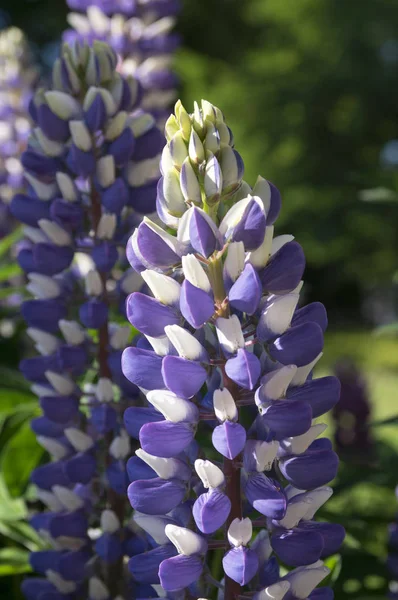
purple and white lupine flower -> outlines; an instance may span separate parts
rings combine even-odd
[[[22,304],[22,313],[28,325],[28,333],[39,354],[22,361],[20,368],[38,397],[43,414],[31,422],[38,441],[50,453],[51,461],[35,469],[31,479],[46,510],[32,516],[32,525],[49,544],[49,549],[31,554],[31,567],[43,577],[24,580],[23,591],[27,600],[72,600],[83,597],[93,600],[122,600],[132,593],[143,598],[154,593],[151,587],[133,583],[124,568],[124,559],[151,548],[151,540],[126,517],[127,459],[133,451],[122,420],[124,408],[139,401],[139,390],[124,377],[121,368],[121,353],[131,334],[130,327],[113,321],[128,294],[145,284],[140,275],[126,268],[123,252],[127,237],[143,213],[153,211],[159,174],[157,165],[164,142],[152,116],[138,109],[140,86],[135,79],[125,78],[116,71],[117,56],[107,44],[95,42],[91,47],[85,44],[64,45],[53,71],[53,88],[38,90],[32,99],[30,110],[34,124],[22,162],[27,191],[14,197],[11,204],[12,214],[24,224],[26,240],[17,260],[26,274],[31,298]]]
[[[146,217],[128,241],[127,256],[132,266],[142,275],[152,295],[134,292],[127,299],[128,320],[143,334],[122,355],[123,374],[146,394],[148,406],[127,408],[124,418],[127,432],[141,443],[142,449],[128,464],[130,482],[128,496],[140,526],[152,535],[157,547],[130,560],[129,567],[136,580],[161,585],[165,593],[185,590],[195,597],[206,597],[214,583],[225,600],[253,591],[257,599],[300,599],[333,598],[330,588],[316,588],[329,572],[321,560],[338,550],[345,536],[341,525],[316,521],[315,514],[333,493],[328,484],[337,474],[338,460],[328,439],[320,436],[327,426],[313,421],[330,410],[339,399],[339,381],[334,377],[313,378],[313,369],[322,354],[324,331],[328,322],[324,307],[318,303],[298,307],[305,262],[301,246],[289,235],[273,236],[274,224],[280,209],[280,195],[275,186],[260,176],[253,188],[243,181],[243,161],[233,146],[233,137],[220,110],[204,100],[190,115],[179,102],[166,124],[167,145],[163,152],[157,202],[158,214],[169,232]],[[215,582],[209,570],[208,553],[217,548],[223,548],[224,582]],[[211,438],[213,449],[196,443],[196,433]],[[279,562],[293,569],[281,578]]]
[[[178,0],[123,0],[119,1],[99,0],[86,0],[82,2],[74,0],[66,0],[72,11],[67,18],[72,28],[64,34],[65,41],[84,40],[90,43],[94,40],[106,41],[120,57],[119,71],[126,76],[133,76],[141,82],[143,92],[142,108],[154,115],[160,126],[164,124],[176,95],[177,78],[173,71],[173,55],[179,44],[179,37],[173,30],[180,5]]]

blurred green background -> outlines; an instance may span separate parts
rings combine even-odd
[[[387,527],[397,511],[394,490],[398,476],[398,328],[386,326],[396,319],[398,285],[393,273],[398,269],[398,201],[383,201],[382,194],[375,193],[375,202],[360,201],[361,191],[376,188],[398,191],[397,150],[385,145],[398,137],[398,2],[386,0],[185,0],[178,26],[184,43],[175,60],[181,83],[180,96],[189,111],[194,99],[206,98],[223,109],[246,165],[246,179],[252,184],[259,173],[274,182],[283,193],[283,208],[276,232],[291,232],[303,246],[307,257],[305,301],[320,300],[326,304],[331,322],[319,375],[331,371],[340,356],[352,356],[362,370],[369,389],[373,411],[371,433],[376,441],[373,451],[360,462],[343,461],[334,496],[321,516],[343,523],[349,532],[341,557],[330,558],[336,598],[386,598],[388,576],[384,564],[387,552]],[[27,571],[26,552],[42,543],[28,526],[20,521],[27,511],[29,470],[44,457],[28,427],[28,420],[37,413],[36,402],[14,370],[25,347],[17,320],[17,336],[0,338],[0,455],[2,470],[0,482],[0,597],[19,599],[20,573]],[[45,76],[58,51],[60,37],[66,26],[67,9],[63,0],[1,0],[0,27],[14,24],[25,31]]]

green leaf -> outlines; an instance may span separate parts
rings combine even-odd
[[[23,390],[29,392],[30,388],[27,382],[20,372],[15,370],[8,367],[4,367],[0,366],[0,379],[2,387],[1,389],[12,389]]]
[[[46,548],[46,544],[44,541],[29,524],[23,521],[10,521],[6,522],[0,520],[0,534],[11,541],[23,546],[30,551],[35,551]]]
[[[37,401],[33,395],[28,392],[9,389],[0,388],[0,417],[12,414],[19,411],[35,412],[37,408]]]
[[[360,200],[367,202],[394,202],[398,200],[398,196],[397,193],[387,188],[381,187],[376,188],[368,189],[359,192],[359,196]]]
[[[398,415],[394,415],[385,419],[377,420],[374,421],[369,424],[370,427],[378,427],[398,424]]]
[[[1,267],[0,268],[0,282],[8,281],[9,280],[21,274],[22,272],[21,268],[16,264],[12,263],[11,264],[5,265]]]
[[[22,227],[19,227],[11,233],[0,241],[0,258],[4,257],[4,256],[14,244],[22,238]]]
[[[2,475],[0,475],[0,521],[3,522],[19,521],[26,518],[27,512],[26,505],[22,499],[15,499],[11,497],[5,483],[4,479]]]
[[[398,322],[393,322],[393,323],[381,326],[375,329],[375,335],[380,336],[398,336]]]
[[[0,549],[0,576],[13,575],[20,573],[26,573],[32,571],[29,562],[29,552],[18,548],[6,548]]]
[[[29,481],[30,475],[33,469],[39,464],[44,452],[42,448],[37,443],[36,438],[30,427],[30,423],[25,422],[7,444],[1,454],[2,458],[2,467],[4,479],[9,491],[12,496],[20,496],[24,491]]]

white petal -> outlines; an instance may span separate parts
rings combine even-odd
[[[301,454],[306,451],[313,441],[326,430],[327,426],[328,425],[320,423],[318,424],[312,425],[310,429],[305,433],[299,436],[287,438],[281,441],[281,447],[287,452],[291,454]]]
[[[129,339],[131,334],[131,329],[127,326],[123,326],[125,327],[120,326],[115,329],[111,334],[110,339],[110,344],[113,349],[123,349],[127,347]]]
[[[114,392],[112,382],[109,378],[100,378],[97,384],[95,394],[97,398],[101,402],[109,402],[113,400],[114,396]]]
[[[60,460],[65,457],[68,453],[68,449],[64,445],[53,438],[38,435],[37,438],[37,442],[56,460]]]
[[[266,227],[265,236],[263,241],[259,248],[247,254],[247,262],[251,263],[254,267],[261,268],[266,266],[271,255],[272,242],[273,236],[274,228],[275,227],[271,226]]]
[[[181,460],[173,458],[165,458],[153,456],[142,449],[136,450],[136,455],[154,470],[161,479],[169,479],[174,478],[185,479],[190,477],[190,468],[181,461]]]
[[[101,513],[101,528],[104,532],[113,533],[117,532],[121,526],[120,522],[115,512],[111,510],[107,509]]]
[[[58,323],[60,329],[67,343],[73,345],[78,345],[84,342],[85,338],[84,332],[80,325],[75,321],[60,320]]]
[[[237,280],[244,268],[245,262],[245,251],[243,242],[233,242],[229,244],[227,256],[224,265],[224,270],[226,274],[233,282]]]
[[[124,293],[128,294],[132,293],[141,289],[143,285],[143,281],[142,274],[137,272],[132,269],[129,269],[123,278],[121,283],[121,287]]]
[[[57,499],[64,508],[69,511],[72,512],[84,506],[84,502],[82,498],[81,498],[71,490],[65,487],[59,485],[55,485],[52,487],[52,491]]]
[[[280,581],[253,595],[253,600],[282,600],[290,588],[290,583],[287,581]]]
[[[290,385],[293,386],[298,386],[303,385],[306,381],[308,376],[316,364],[320,359],[324,353],[321,352],[312,362],[307,365],[300,367],[298,367],[296,373],[293,378]]]
[[[203,162],[205,158],[205,153],[203,145],[196,131],[192,127],[189,142],[189,156],[192,162],[199,164]]]
[[[228,541],[232,546],[237,547],[248,544],[251,539],[252,535],[252,524],[250,518],[242,518],[244,519],[235,518],[231,523],[228,530]]]
[[[267,561],[271,555],[273,551],[270,541],[269,533],[266,529],[262,529],[257,535],[253,541],[250,545],[251,549],[255,551],[258,557],[260,566],[266,561]]]
[[[127,166],[126,170],[128,183],[133,187],[139,187],[144,185],[150,181],[159,178],[159,166],[160,156],[156,155],[155,157],[137,162],[130,161]]]
[[[190,401],[180,398],[173,393],[165,390],[150,390],[147,395],[147,399],[156,409],[160,411],[167,420],[177,423],[183,421],[197,421],[199,412],[197,406]]]
[[[52,512],[61,512],[64,508],[63,504],[59,500],[54,493],[38,488],[36,494],[39,500]]]
[[[256,183],[253,189],[253,195],[258,196],[261,200],[264,206],[264,210],[267,215],[270,207],[271,195],[271,188],[267,180],[260,176],[258,176]]]
[[[205,488],[216,488],[224,484],[225,479],[224,475],[220,468],[211,462],[207,460],[197,459],[194,464],[195,469],[203,484]]]
[[[64,150],[64,144],[49,139],[43,132],[39,127],[34,129],[34,133],[36,136],[39,143],[45,154],[49,156],[54,157],[58,156],[62,154]]]
[[[267,303],[266,307],[262,313],[260,319],[261,324],[273,335],[280,335],[287,331],[290,326],[299,298],[298,294],[289,293],[279,296],[273,296],[272,300]]]
[[[98,577],[92,577],[89,581],[89,593],[88,593],[90,600],[109,600],[110,596],[108,588],[105,585]]]
[[[333,492],[332,488],[325,486],[313,490],[306,493],[306,497],[309,497],[312,501],[307,513],[303,516],[303,520],[311,520],[314,516],[318,509],[332,496]]]
[[[77,101],[73,97],[66,93],[58,91],[52,90],[44,93],[45,98],[52,112],[53,112],[59,117],[64,120],[69,120],[73,116],[78,114],[80,107]]]
[[[105,133],[105,137],[108,141],[112,141],[121,135],[125,127],[126,122],[127,118],[127,114],[124,110],[116,114],[114,118],[110,120],[106,126]]]
[[[202,359],[206,353],[203,347],[195,337],[185,329],[177,325],[167,325],[164,329],[167,336],[181,357],[195,361]]]
[[[169,524],[173,523],[172,519],[166,516],[156,516],[148,515],[134,511],[134,521],[146,532],[154,539],[157,544],[161,545],[165,545],[169,543],[169,539],[165,532],[165,527]]]
[[[49,581],[54,584],[54,585],[61,594],[67,595],[73,593],[76,589],[76,585],[74,582],[65,580],[56,571],[48,570],[44,573]],[[95,600],[100,600],[99,598]]]
[[[207,544],[204,538],[201,536],[188,529],[171,524],[165,526],[165,532],[170,541],[173,543],[179,553],[188,556],[196,554],[204,554],[207,549]]]
[[[72,179],[66,174],[62,172],[56,172],[56,178],[57,184],[60,190],[63,197],[66,201],[73,202],[77,201],[78,195],[76,187]]]
[[[101,277],[97,270],[92,270],[87,273],[85,281],[85,288],[87,296],[100,296],[103,291],[103,285]]]
[[[297,488],[296,488],[290,484],[286,486],[284,490],[287,498],[289,500],[297,495],[305,493],[305,490],[301,490]]]
[[[180,293],[181,287],[179,283],[172,278],[151,270],[146,270],[141,273],[141,276],[150,289],[155,298],[164,304],[169,305],[179,304]]]
[[[307,567],[300,567],[288,573],[284,578],[291,584],[291,591],[294,596],[300,600],[305,600],[315,588],[329,573],[330,569],[323,565],[322,561],[318,561],[315,565],[311,565]]]
[[[273,255],[287,243],[294,240],[294,236],[293,236],[289,234],[284,234],[274,238],[272,242],[271,255]]]
[[[54,353],[57,349],[59,345],[59,339],[52,335],[39,329],[33,328],[28,328],[27,333],[34,341],[39,352],[45,355],[50,355]]]
[[[258,472],[262,472],[265,470],[270,470],[275,459],[279,448],[279,442],[275,441],[267,442],[257,441],[254,447],[254,453],[256,461],[256,469]]]
[[[169,145],[170,154],[174,165],[181,168],[185,160],[188,156],[188,149],[182,133],[181,131],[177,131],[170,141],[168,147]]]
[[[216,321],[216,331],[219,342],[223,350],[228,354],[235,354],[239,348],[243,348],[245,343],[244,338],[239,319],[235,314],[227,318],[218,317]]]
[[[47,236],[51,242],[58,246],[70,246],[72,242],[71,235],[56,223],[53,221],[45,219],[39,219],[38,224],[41,229]]]
[[[285,515],[282,519],[278,521],[278,524],[286,529],[291,529],[297,526],[306,513],[308,513],[311,508],[312,503],[312,499],[305,495],[301,496],[302,495],[294,497],[288,504]]]
[[[86,125],[81,121],[70,121],[69,126],[73,142],[81,151],[87,152],[91,150],[92,146],[92,142],[91,138],[90,133]]]
[[[53,387],[60,395],[64,395],[66,396],[71,394],[75,389],[75,385],[74,381],[67,376],[61,375],[57,373],[50,371],[46,371],[45,375],[47,379]]]
[[[193,285],[207,292],[211,291],[211,285],[209,279],[202,266],[198,259],[192,254],[189,254],[182,257],[182,265],[185,278]]]
[[[168,337],[164,336],[157,338],[152,337],[145,334],[146,339],[148,340],[152,347],[155,352],[160,356],[165,356],[171,353],[173,349],[172,345]]]
[[[113,155],[107,155],[102,157],[98,160],[97,165],[96,172],[99,183],[103,188],[109,187],[115,180],[115,161]]]
[[[64,430],[65,435],[73,447],[79,452],[84,452],[92,448],[94,444],[93,440],[90,436],[76,428],[71,427]]]
[[[52,200],[50,199],[54,198],[57,192],[57,187],[55,183],[45,183],[36,178],[28,172],[24,171],[24,176],[32,187],[40,200],[45,201]]]
[[[29,273],[28,278],[30,282],[29,287],[29,291],[37,297],[42,299],[51,298],[55,298],[59,296],[61,291],[59,284],[52,278],[41,274],[35,273]]]
[[[234,399],[232,395],[227,388],[221,389],[214,390],[213,399],[214,411],[216,416],[219,421],[223,422],[227,420],[232,421],[236,421],[238,417],[238,411]]]
[[[262,384],[260,389],[261,395],[265,395],[267,399],[274,400],[280,399],[285,397],[287,389],[297,371],[296,365],[287,365],[269,373],[262,378]]]
[[[130,454],[130,439],[126,431],[122,429],[119,435],[114,438],[109,447],[109,454],[117,460],[124,459]]]

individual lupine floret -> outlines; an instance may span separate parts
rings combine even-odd
[[[175,98],[177,79],[173,71],[173,55],[179,44],[179,36],[173,31],[180,4],[175,0],[139,0],[135,2],[110,2],[106,0],[89,0],[82,3],[72,0],[68,0],[69,8],[76,12],[68,14],[68,21],[73,29],[65,31],[64,39],[69,42],[79,40],[91,43],[95,40],[105,41],[117,52],[121,59],[119,67],[123,75],[132,75],[140,81],[143,91],[142,107],[150,112],[163,124],[169,113],[170,107]]]
[[[127,272],[119,253],[134,223],[140,220],[140,213],[154,209],[158,172],[144,168],[139,177],[136,172],[145,161],[159,160],[162,142],[153,117],[138,110],[139,86],[136,80],[126,79],[116,72],[116,55],[107,45],[95,42],[92,47],[77,43],[72,47],[64,46],[53,70],[53,89],[36,91],[31,104],[31,113],[35,125],[22,158],[28,190],[14,197],[10,210],[25,225],[26,241],[17,258],[29,281],[28,288],[33,297],[23,304],[22,312],[39,355],[22,361],[20,367],[40,400],[43,416],[33,420],[32,427],[40,443],[50,454],[52,461],[36,468],[31,477],[39,497],[50,509],[33,516],[32,524],[53,548],[31,556],[32,567],[47,578],[34,582],[28,579],[23,588],[28,600],[35,600],[48,591],[70,600],[82,594],[88,584],[90,600],[115,599],[119,593],[124,594],[132,581],[123,572],[124,559],[138,550],[142,552],[149,543],[146,537],[131,530],[125,522],[125,493],[128,482],[126,462],[133,450],[123,424],[122,413],[125,406],[137,401],[139,390],[124,377],[120,363],[121,350],[129,340],[130,329],[111,322],[127,294],[140,289],[143,279],[131,270]],[[136,596],[147,595],[153,591],[135,587]]]
[[[198,530],[206,534],[207,549],[224,548],[224,584],[220,583],[226,600],[254,591],[257,598],[330,598],[330,589],[313,591],[328,571],[319,560],[337,551],[345,535],[341,526],[313,520],[316,512],[332,493],[326,484],[336,476],[338,460],[328,439],[321,436],[326,426],[312,421],[333,407],[339,398],[339,383],[335,377],[313,378],[313,369],[322,353],[326,314],[319,302],[298,308],[305,261],[301,247],[289,236],[273,237],[273,225],[280,208],[280,195],[274,186],[260,177],[252,190],[243,180],[243,165],[231,145],[232,138],[219,110],[204,101],[190,116],[179,103],[166,125],[168,144],[162,155],[162,179],[158,192],[158,214],[165,224],[177,230],[174,236],[146,218],[130,239],[126,252],[131,265],[142,274],[154,298],[135,293],[128,298],[130,322],[142,333],[135,345],[123,351],[122,368],[127,378],[142,389],[153,407],[130,407],[125,414],[126,429],[152,457],[183,460],[184,488],[179,505],[175,504],[176,477],[161,481],[165,494],[152,505],[148,492],[157,475],[132,458],[129,467],[131,505],[151,514],[161,528],[175,527],[165,520],[185,517],[184,529],[192,527],[191,510],[193,500],[192,514]],[[159,562],[159,578],[166,592],[185,589],[195,596],[207,594],[213,582],[201,553],[194,550],[195,561],[181,555]],[[228,164],[216,158],[229,184],[216,195],[203,183],[207,167],[204,146],[214,133],[216,124],[225,134]],[[153,579],[157,559],[171,548],[160,532],[148,559]],[[146,556],[134,557],[134,572],[144,572]],[[290,567],[298,567],[281,580],[278,559]],[[173,562],[183,565],[180,582],[171,577]],[[210,433],[214,449],[197,443]],[[223,470],[216,467],[217,453],[223,458]],[[260,530],[250,546],[253,525]],[[183,196],[188,181],[192,198]],[[200,534],[189,531],[195,541]]]

